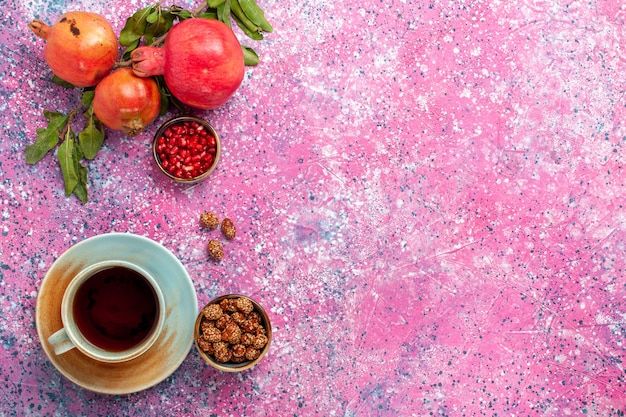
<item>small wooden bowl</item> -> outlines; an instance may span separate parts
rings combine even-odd
[[[251,298],[243,295],[235,294],[227,294],[216,298],[209,302],[207,306],[211,304],[218,304],[225,299],[231,299],[244,298],[250,300],[254,307],[254,311],[258,313],[261,317],[261,324],[264,328],[266,332],[266,336],[268,340],[265,346],[261,350],[259,356],[253,360],[249,360],[239,363],[233,363],[229,362],[223,363],[217,361],[200,347],[198,343],[198,338],[202,335],[201,324],[204,317],[202,310],[199,312],[195,325],[195,344],[199,354],[209,365],[221,371],[228,372],[239,372],[247,370],[251,368],[259,362],[266,354],[269,350],[272,338],[272,329],[269,317],[263,307]]]

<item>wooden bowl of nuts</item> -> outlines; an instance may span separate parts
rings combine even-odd
[[[193,184],[206,179],[216,167],[221,153],[221,147],[218,135],[214,128],[205,120],[190,116],[179,116],[165,122],[157,131],[154,138],[152,147],[154,159],[159,169],[168,177],[178,183]]]
[[[269,318],[262,306],[247,296],[236,294],[230,294],[221,296],[211,301],[200,311],[195,324],[195,344],[200,355],[208,364],[217,369],[226,372],[240,372],[249,369],[258,363],[269,350],[272,336],[272,330]]]

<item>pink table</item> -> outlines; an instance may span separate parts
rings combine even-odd
[[[0,91],[0,213],[0,373],[2,377],[0,415],[66,415],[527,416],[623,416],[626,411],[625,355],[626,351],[626,156],[626,8],[617,0],[583,2],[511,1],[259,1],[276,30],[255,46],[262,64],[248,69],[242,87],[226,105],[215,111],[197,112],[219,130],[224,148],[219,166],[208,182],[190,188],[171,183],[151,164],[150,143],[157,126],[174,114],[166,115],[133,140],[109,131],[103,151],[89,165],[89,203],[65,197],[56,157],[49,155],[36,166],[25,165],[24,150],[44,125],[43,109],[68,111],[78,93],[50,84],[42,44],[25,27],[35,17],[52,23],[66,10],[87,10],[105,15],[118,34],[128,16],[149,2],[115,0],[39,1],[7,0],[0,5]],[[174,253],[191,275],[200,305],[220,294],[238,292],[254,296],[267,307],[275,328],[271,351],[258,366],[242,374],[223,374],[207,366],[193,349],[173,374],[153,388],[122,396],[98,395],[63,378],[44,353],[35,326],[35,305],[42,278],[55,260],[73,245],[90,237],[111,232],[128,232],[152,238]],[[206,209],[230,216],[238,226],[238,237],[226,246],[222,263],[209,261],[204,250],[210,235],[198,228],[198,215]]]

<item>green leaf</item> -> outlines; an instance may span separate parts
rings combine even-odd
[[[167,86],[162,75],[154,77],[154,78],[157,83],[159,90],[161,98],[161,102],[160,115],[165,115],[169,110],[173,106],[180,110],[184,110],[184,105],[177,98],[172,95]]]
[[[193,14],[189,11],[176,6],[173,6],[170,10],[171,13],[176,16],[181,20],[183,20],[188,19],[193,17]]]
[[[58,157],[64,179],[66,196],[70,196],[73,192],[79,181],[79,173],[76,166],[81,164],[76,157],[75,142],[73,130],[69,129],[64,140],[59,147],[58,152]]]
[[[162,11],[157,21],[149,25],[146,29],[146,33],[151,33],[155,36],[159,36],[169,31],[173,26],[175,20],[177,16],[173,14],[168,11]]]
[[[77,166],[78,177],[79,179],[73,191],[73,193],[81,202],[86,203],[88,199],[87,178],[88,172],[87,168],[83,165],[79,163]]]
[[[258,6],[255,0],[238,0],[241,8],[247,17],[264,31],[268,32],[272,32],[273,28],[269,22],[266,19],[264,15],[264,11]]]
[[[250,32],[260,32],[260,28],[246,16],[242,9],[240,5],[239,0],[231,0],[231,10],[232,14],[240,28],[247,34]]]
[[[53,83],[62,87],[70,89],[73,88],[77,88],[74,85],[62,79],[55,74],[53,74],[53,76],[51,80]]]
[[[156,10],[152,12],[146,17],[146,22],[150,24],[152,24],[158,21],[160,13],[158,13],[160,12]]]
[[[264,38],[263,34],[258,31],[259,30],[252,30],[244,23],[241,20],[237,15],[232,15],[233,18],[241,30],[250,38],[254,40],[263,40]]]
[[[44,110],[44,115],[49,122],[46,128],[40,128],[36,131],[38,135],[34,144],[26,147],[25,153],[26,164],[35,164],[40,160],[52,149],[59,143],[59,132],[65,127],[68,120],[68,116],[62,113]]]
[[[206,2],[208,7],[211,8],[217,8],[222,5],[225,1],[226,0],[207,0]]]
[[[158,20],[153,23],[148,24],[144,32],[144,38],[146,45],[151,45],[153,42],[155,37],[157,37],[166,33],[173,27],[174,22],[177,16],[169,12],[162,12]]]
[[[103,143],[105,137],[104,130],[101,124],[93,114],[93,109],[91,106],[85,113],[84,115],[86,119],[86,124],[83,130],[79,133],[78,142],[81,150],[84,157],[91,160],[95,158]]]
[[[141,33],[123,29],[120,33],[119,40],[121,46],[127,47],[140,40],[143,35],[143,30]]]
[[[232,27],[231,22],[231,0],[226,0],[218,7],[217,8],[217,12],[218,20],[219,20],[226,24],[227,26]]]
[[[95,95],[95,90],[91,89],[92,90],[84,90],[81,97],[81,104],[84,106],[90,106],[92,102]]]
[[[122,46],[128,46],[139,40],[143,36],[146,26],[148,17],[153,11],[153,7],[147,7],[136,12],[129,18],[128,18],[124,27],[120,32],[119,41]]]
[[[258,56],[252,48],[242,45],[241,44],[244,56],[244,61],[246,66],[256,66],[260,61],[260,60]]]
[[[137,40],[129,45],[128,46],[123,54],[122,59],[122,60],[126,60],[130,59],[130,55],[132,51],[138,47],[140,43],[140,39],[137,39]]]
[[[199,14],[195,17],[202,18],[210,19],[217,20],[218,20],[218,18],[217,11],[215,10],[212,11],[208,10],[206,12]]]

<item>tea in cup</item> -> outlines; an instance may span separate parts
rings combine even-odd
[[[50,336],[48,340],[57,356],[75,348],[93,359],[104,362],[121,362],[133,359],[144,353],[154,344],[162,330],[164,321],[164,297],[155,279],[142,268],[125,261],[103,261],[90,266],[77,274],[70,282],[64,294],[61,306],[61,318],[64,327]]]

